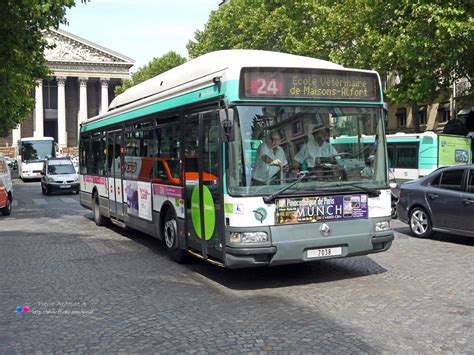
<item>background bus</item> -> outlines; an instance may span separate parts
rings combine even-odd
[[[43,163],[47,158],[56,157],[57,146],[52,137],[29,137],[27,138],[21,138],[18,143],[18,151],[17,155],[18,169],[20,178],[24,180],[29,179],[37,179],[41,178],[41,172],[43,167]]]
[[[182,261],[185,256],[191,254],[216,264],[232,268],[293,263],[387,251],[394,237],[389,224],[391,211],[384,135],[383,104],[380,78],[376,72],[350,69],[326,61],[280,53],[248,50],[229,50],[209,53],[129,89],[111,102],[108,112],[88,120],[81,125],[79,146],[80,160],[81,205],[92,210],[98,226],[110,221],[115,224],[134,228],[164,240],[167,251],[174,260]],[[378,137],[370,165],[366,166],[366,156],[370,155],[363,142],[355,140],[348,144],[345,151],[292,165],[292,169],[281,167],[276,179],[257,185],[254,181],[259,148],[277,130],[288,162],[294,163],[301,149],[315,143],[314,133],[326,129],[330,137],[371,135]]]
[[[447,135],[439,135],[433,132],[426,132],[416,134],[396,133],[398,134],[387,135],[388,157],[388,168],[393,170],[396,180],[401,183],[406,181],[418,179],[428,174],[439,167],[446,166],[470,164],[472,160],[471,138],[461,136]]]
[[[431,132],[418,133],[414,134],[400,133],[386,135],[388,158],[388,167],[396,181],[400,184],[407,181],[415,180],[428,174],[439,167],[446,166],[470,164],[472,161],[472,139],[468,137],[451,135],[438,134]],[[374,136],[367,136],[363,135],[359,137],[346,137],[342,136],[330,141],[337,147],[339,152],[343,152],[350,148],[350,143],[357,141],[364,146],[365,156],[366,161],[371,152],[374,147]]]

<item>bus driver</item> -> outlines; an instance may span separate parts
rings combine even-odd
[[[289,170],[288,162],[284,151],[280,146],[281,137],[277,131],[272,131],[270,135],[267,137],[266,141],[261,144],[257,150],[256,156],[255,171],[254,170],[252,185],[265,185],[275,180],[280,172]]]
[[[328,128],[324,126],[320,127],[315,131],[309,126],[307,141],[301,148],[298,153],[294,156],[292,164],[294,169],[299,170],[300,165],[306,164],[307,168],[314,168],[320,159],[318,158],[327,158],[338,154],[337,150],[329,143],[329,132]]]

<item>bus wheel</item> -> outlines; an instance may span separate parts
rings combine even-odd
[[[184,250],[180,249],[179,243],[177,223],[176,218],[172,211],[168,210],[165,217],[163,227],[163,234],[165,245],[167,252],[171,259],[179,263],[183,263],[188,255]]]
[[[95,194],[92,201],[93,207],[94,216],[94,220],[97,226],[101,226],[105,225],[105,218],[100,212],[100,208],[98,196],[99,195]]]
[[[3,216],[7,216],[11,214],[11,198],[9,197],[6,202],[6,206],[2,209],[1,210]]]
[[[417,237],[424,238],[429,238],[432,234],[432,224],[429,216],[427,212],[423,208],[419,207],[415,207],[410,214],[409,223],[410,229]]]

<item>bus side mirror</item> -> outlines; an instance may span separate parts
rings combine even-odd
[[[219,113],[220,117],[221,136],[224,142],[232,142],[235,140],[234,125],[234,112],[232,109],[224,108],[225,109],[221,109]]]

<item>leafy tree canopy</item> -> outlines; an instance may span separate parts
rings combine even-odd
[[[147,64],[140,68],[134,73],[132,74],[132,78],[129,80],[125,80],[122,86],[117,86],[115,90],[115,94],[121,94],[127,89],[173,68],[186,62],[186,58],[183,57],[173,51],[171,51],[166,54],[158,58],[155,58]]]
[[[444,92],[457,80],[464,78],[471,79],[471,96],[473,91],[474,65],[474,2],[462,0],[387,0],[383,1],[357,0],[334,1],[326,0],[313,1],[301,0],[234,0],[212,12],[203,31],[196,31],[194,40],[186,45],[192,58],[211,51],[234,48],[261,49],[279,51],[325,59],[350,67],[361,68],[372,68],[383,74],[390,74],[395,77],[394,84],[385,94],[396,103],[412,104],[419,102],[430,102]]]
[[[438,0],[401,1],[397,0],[384,1],[348,0],[335,4],[327,20],[334,25],[327,27],[326,37],[332,44],[330,51],[330,59],[349,66],[374,68],[383,74],[391,74],[397,76],[396,84],[388,89],[386,95],[395,102],[407,104],[421,102],[431,102],[444,92],[456,81],[465,78],[474,80],[474,2],[460,0],[456,1]]]
[[[1,0],[0,5],[0,60],[1,64],[0,69],[0,136],[7,136],[9,131],[29,115],[34,105],[33,93],[36,79],[47,79],[50,73],[43,54],[48,45],[41,32],[51,27],[58,28],[61,23],[66,23],[66,9],[75,5],[76,0]],[[80,0],[84,3],[88,0]]]
[[[203,31],[195,31],[195,41],[190,41],[187,46],[190,57],[196,57],[209,52],[224,49],[257,49],[277,51],[310,56],[317,55],[322,58],[329,56],[323,42],[319,36],[314,36],[314,31],[320,27],[320,19],[326,17],[330,9],[328,5],[331,1],[276,0],[272,1],[260,0],[232,0],[227,4],[212,12]]]

